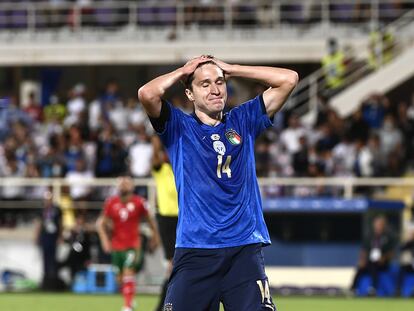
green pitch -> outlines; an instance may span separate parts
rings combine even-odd
[[[0,310],[3,311],[95,311],[120,311],[122,303],[121,296],[115,295],[80,295],[68,294],[36,293],[32,294],[18,293],[14,294],[2,293],[0,296]],[[377,299],[373,298],[367,299],[345,298],[318,298],[290,297],[288,298],[276,298],[275,300],[279,311],[381,311],[388,311],[392,310],[405,311],[414,311],[414,299]],[[137,299],[138,305],[137,311],[153,311],[157,301],[157,296],[138,295]]]

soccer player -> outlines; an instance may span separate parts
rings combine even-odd
[[[264,220],[259,189],[255,170],[254,145],[256,137],[272,124],[271,118],[281,108],[298,81],[297,73],[287,69],[259,66],[246,66],[230,64],[206,55],[194,58],[178,69],[153,79],[138,90],[138,96],[146,111],[154,128],[166,147],[172,164],[178,193],[179,209],[176,248],[173,261],[173,268],[164,305],[164,310],[185,311],[217,311],[221,300],[226,311],[231,310],[244,311],[275,310],[269,290],[269,285],[264,269],[262,246],[270,244],[270,239]],[[267,85],[268,89],[261,94],[224,114],[223,112],[227,99],[226,80],[231,77],[253,79]],[[185,94],[194,105],[195,112],[189,116],[162,99],[166,91],[181,79],[186,85]]]
[[[176,230],[178,218],[178,200],[172,168],[167,155],[158,136],[154,135],[152,139],[153,150],[152,167],[153,165],[152,174],[155,180],[157,191],[157,201],[158,209],[157,220],[166,260],[168,261],[167,273],[167,277],[163,285],[159,303],[155,310],[156,311],[163,311],[164,302],[168,284],[168,277],[170,276],[172,269],[172,260],[174,255],[176,238]]]
[[[124,304],[123,311],[129,311],[133,310],[133,300],[135,293],[135,288],[136,272],[142,260],[143,252],[140,248],[139,223],[142,219],[146,220],[149,224],[152,230],[152,237],[150,241],[150,249],[155,249],[159,243],[159,237],[155,220],[152,215],[148,211],[143,198],[133,194],[134,185],[131,178],[122,176],[119,180],[118,187],[119,194],[109,198],[105,201],[104,209],[97,221],[97,229],[104,252],[111,253],[112,260],[112,264],[119,269],[118,280],[121,285],[121,289],[124,300]],[[112,233],[111,240],[107,230],[110,225],[112,225]]]

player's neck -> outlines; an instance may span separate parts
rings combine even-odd
[[[121,202],[125,203],[129,201],[132,195],[133,194],[129,194],[123,195],[121,194],[119,195]]]
[[[199,120],[203,123],[210,126],[216,126],[221,123],[223,115],[223,112],[221,111],[217,113],[213,113],[209,114],[204,112],[200,110],[195,110],[195,113]]]

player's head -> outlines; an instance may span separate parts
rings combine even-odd
[[[127,176],[123,176],[118,178],[118,182],[117,186],[119,194],[122,196],[126,196],[133,193],[134,187],[134,185],[131,177]]]
[[[199,110],[209,115],[223,111],[227,98],[227,93],[225,75],[222,69],[212,60],[200,64],[193,73],[187,79],[185,92],[189,100],[194,104],[195,110]]]

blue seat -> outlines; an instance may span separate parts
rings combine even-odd
[[[362,297],[368,296],[370,288],[372,287],[372,278],[368,275],[362,275],[356,287],[356,295]]]
[[[117,292],[117,288],[116,275],[111,265],[91,265],[87,272],[87,280],[88,292],[93,293],[113,293]]]
[[[397,282],[398,268],[391,267],[389,270],[385,271],[379,273],[378,278],[378,282],[377,286],[376,291],[377,296],[382,297],[390,297],[395,295],[397,290]],[[356,295],[362,297],[368,296],[370,294],[370,290],[373,286],[373,281],[370,275],[367,274],[362,276],[361,277],[356,287]]]
[[[401,287],[401,296],[404,297],[409,297],[414,296],[414,273],[408,273],[403,276]]]
[[[72,291],[76,293],[86,293],[88,292],[87,273],[86,271],[80,271],[76,273],[72,286]]]
[[[390,297],[395,295],[396,293],[397,287],[396,276],[393,272],[395,271],[390,270],[388,271],[380,272],[378,277],[378,281],[377,296],[382,297]]]

